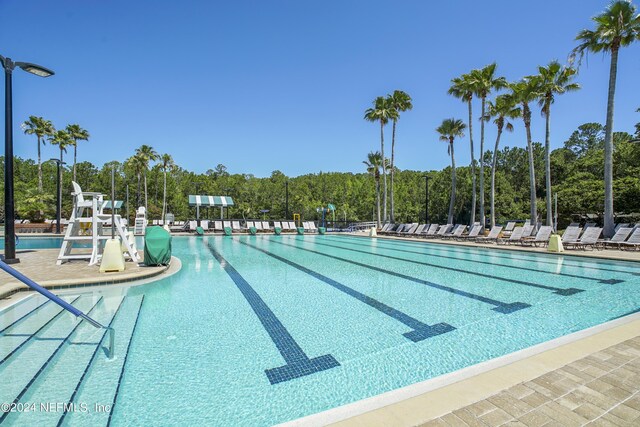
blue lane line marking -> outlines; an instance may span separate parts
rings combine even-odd
[[[225,258],[212,247],[208,246],[210,251],[236,285],[262,324],[285,361],[285,365],[264,371],[272,385],[340,366],[339,362],[330,354],[325,355],[310,359],[301,348],[285,327],[255,290],[251,286]]]
[[[500,313],[507,314],[529,307],[532,305],[520,302],[507,303],[496,300],[471,293],[410,276],[370,265],[312,250],[281,242],[274,239],[267,239],[273,242],[286,246],[313,253],[326,257],[379,272],[397,277],[434,288],[476,300],[495,306],[492,310]]]
[[[414,342],[418,342],[431,337],[455,330],[454,327],[446,323],[441,323],[430,325],[424,323],[408,315],[373,298],[357,291],[330,278],[296,263],[265,250],[254,246],[237,239],[238,242],[261,252],[309,275],[362,302],[395,319],[413,329],[413,330],[402,335]]]
[[[477,260],[443,255],[439,253],[429,253],[396,248],[397,247],[387,247],[380,245],[376,241],[376,246],[372,246],[366,243],[347,241],[343,243],[373,248],[374,247],[386,250],[390,250],[427,256],[432,256],[436,257],[462,261],[466,262],[477,263],[482,265],[486,265],[488,261]],[[624,280],[618,279],[603,279],[591,277],[587,277],[583,275],[578,275],[560,272],[544,271],[522,266],[506,265],[500,264],[499,267],[528,271],[546,274],[556,275],[594,281],[607,284],[615,284],[624,282]],[[554,288],[558,290],[563,288]]]
[[[421,261],[413,260],[361,250],[325,243],[321,243],[316,240],[315,239],[314,244],[331,247],[364,254],[407,262],[452,271],[503,281],[542,289],[554,291],[553,293],[564,296],[569,296],[584,291],[583,289],[573,288],[561,288],[538,284],[530,282],[509,278],[502,277],[453,267],[448,267]],[[386,249],[389,250],[402,251],[398,249]],[[403,251],[406,252],[414,252],[412,251]]]
[[[452,244],[443,244],[415,241],[407,241],[382,237],[376,242],[388,244],[394,247],[403,246],[412,246],[414,247],[422,245],[432,249],[437,246],[439,250],[470,255],[487,256],[486,248],[478,248],[465,246],[465,250],[454,249]],[[490,257],[548,264],[555,266],[559,265],[557,261],[547,261],[543,258],[549,259],[551,255],[542,253],[538,253],[527,256],[525,252],[519,252],[523,255],[522,257],[514,256],[516,254],[502,255],[493,252]],[[567,262],[567,258],[575,260],[576,256],[568,254],[565,258],[558,258],[563,260],[563,266],[568,267],[612,272],[636,275],[640,275],[640,273],[636,272],[599,267],[580,264],[574,264]],[[355,237],[331,235],[332,238],[347,239],[361,239],[361,237]],[[496,252],[504,253],[508,249],[496,248]],[[620,266],[628,269],[637,267],[630,265]],[[601,264],[614,266],[617,264],[606,263],[598,261]]]

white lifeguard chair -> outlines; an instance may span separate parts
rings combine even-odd
[[[78,184],[72,181],[74,202],[73,210],[57,260],[57,266],[66,261],[76,259],[89,259],[89,265],[97,264],[100,260],[105,240],[111,239],[111,234],[104,235],[103,230],[106,223],[111,221],[111,214],[104,214],[103,209],[105,205],[102,194],[93,192],[83,192]],[[127,237],[126,226],[119,215],[114,215],[114,226],[117,234],[120,238],[125,252],[131,260],[138,262],[139,258],[136,250]],[[74,244],[91,242],[91,253],[86,251],[78,253],[72,253],[72,249],[82,249],[77,247],[74,248]]]
[[[146,212],[146,208],[141,206],[137,209],[134,227],[134,235],[141,236],[145,234],[145,230],[147,225]]]

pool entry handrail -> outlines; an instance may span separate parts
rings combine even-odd
[[[113,356],[113,354],[115,335],[115,331],[112,327],[103,325],[96,321],[80,310],[69,303],[63,300],[48,290],[5,263],[4,261],[0,260],[0,269],[4,271],[29,287],[60,306],[67,311],[80,318],[86,321],[93,326],[99,329],[103,329],[109,332],[109,344],[107,350],[107,356],[110,360]]]

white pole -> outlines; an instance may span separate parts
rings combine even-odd
[[[554,225],[554,230],[557,234],[558,228],[558,196],[557,191],[554,196],[555,202],[555,206]]]

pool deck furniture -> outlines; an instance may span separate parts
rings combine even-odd
[[[459,241],[463,241],[471,239],[474,239],[479,236],[479,235],[482,230],[482,226],[478,224],[473,226],[469,233],[465,235],[463,234],[457,237],[455,240]]]
[[[396,233],[396,235],[400,236],[404,236],[413,234],[419,226],[419,224],[417,223],[413,223],[408,225],[405,229]]]
[[[524,227],[520,226],[514,228],[508,238],[498,238],[496,241],[497,244],[502,245],[507,245],[519,243],[522,237],[523,231],[524,231]]]
[[[598,227],[591,226],[585,230],[581,237],[578,241],[572,242],[563,243],[564,249],[580,249],[585,250],[588,248],[594,249],[598,249],[598,240],[602,232],[602,228]]]
[[[452,239],[456,239],[460,238],[465,230],[466,230],[467,226],[463,224],[458,224],[455,228],[452,233],[443,235],[441,239],[447,240]]]
[[[580,227],[576,226],[569,226],[564,232],[562,236],[562,244],[579,241],[578,240],[579,238],[582,230]]]
[[[616,230],[614,235],[611,239],[607,240],[600,240],[597,242],[605,248],[610,247],[619,249],[622,243],[624,243],[631,234],[634,228],[628,227],[621,227]]]
[[[553,231],[553,227],[549,226],[542,226],[538,231],[535,237],[531,238],[522,239],[519,243],[523,245],[544,246],[548,245],[549,239]]]
[[[486,236],[482,236],[476,237],[475,242],[479,243],[482,242],[488,242],[497,241],[501,232],[503,228],[502,226],[494,226],[490,231],[488,235]]]
[[[418,234],[419,237],[423,237],[430,236],[434,235],[437,231],[439,226],[438,224],[431,224],[427,227],[429,228],[424,229],[423,232],[419,233]]]
[[[453,224],[447,224],[439,227],[437,232],[432,235],[429,235],[423,236],[428,239],[440,238],[448,232],[453,228]]]
[[[640,228],[635,228],[635,229],[629,238],[624,242],[620,245],[620,248],[624,250],[640,250]]]

